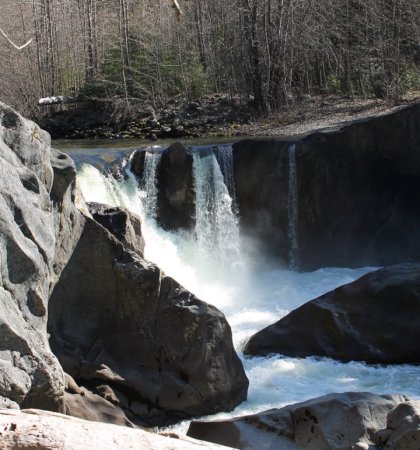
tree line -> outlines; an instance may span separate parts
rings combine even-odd
[[[0,41],[0,98],[30,116],[40,114],[36,103],[39,98],[56,95],[79,95],[118,102],[128,109],[140,104],[161,105],[174,96],[181,95],[191,99],[216,92],[222,92],[252,102],[261,113],[271,113],[292,103],[303,95],[330,94],[398,99],[407,91],[420,90],[420,1],[411,0],[178,0],[183,11],[182,20],[177,21],[170,0],[3,0],[0,26],[14,42],[34,40],[18,53],[4,41]]]

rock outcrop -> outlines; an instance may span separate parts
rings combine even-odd
[[[73,204],[68,208],[74,194],[75,172],[74,165],[66,156],[58,152],[51,152],[49,135],[32,122],[23,118],[10,108],[0,102],[0,367],[0,403],[7,407],[36,407],[58,411],[63,409],[64,377],[61,367],[49,347],[46,328],[49,295],[69,257],[80,233],[79,217]]]
[[[93,219],[86,217],[83,233],[50,299],[49,329],[52,347],[64,368],[78,383],[97,393],[107,393],[115,399],[114,403],[125,412],[128,419],[139,424],[160,425],[189,417],[232,409],[246,398],[248,382],[241,363],[233,348],[231,330],[223,314],[215,308],[199,300],[154,266],[128,250],[110,233]]]
[[[248,416],[211,422],[193,421],[190,425],[187,435],[199,439],[246,450],[272,449],[281,450],[333,450],[368,449],[378,438],[376,434],[385,428],[387,419],[395,413],[394,409],[406,404],[407,399],[400,395],[379,395],[368,393],[344,393],[342,394],[331,394],[304,402]],[[403,432],[406,437],[410,436],[405,430],[403,421],[410,414],[405,414],[403,419],[394,425],[393,436]],[[415,446],[399,447],[408,450],[418,449],[418,440]],[[416,426],[410,426],[411,430],[416,430]],[[393,450],[398,447],[386,447]],[[393,442],[389,436],[388,442]]]
[[[180,143],[174,143],[167,150],[163,152],[158,171],[158,203],[157,220],[164,229],[181,229],[188,230],[192,229],[195,223],[195,198],[193,174],[193,157],[190,150]]]
[[[191,230],[195,223],[195,198],[193,172],[193,157],[190,150],[181,143],[174,143],[166,149],[162,151],[162,155],[157,170],[157,203],[156,218],[158,222],[164,229],[171,230]],[[141,180],[144,175],[146,149],[138,149],[131,159],[131,171]]]
[[[228,448],[217,445],[198,441],[175,433],[165,436],[148,432],[138,429],[134,429],[113,425],[91,422],[55,413],[48,413],[44,411],[31,409],[22,411],[0,411],[0,447],[4,450],[29,449],[35,450],[39,449],[78,450],[88,448],[92,450],[112,450],[121,449],[144,450],[222,450]]]
[[[377,432],[373,438],[378,449],[389,450],[417,450],[420,446],[420,401],[411,400],[400,404],[389,413],[387,419],[387,424],[386,428]]]
[[[233,145],[236,193],[242,232],[259,242],[262,252],[287,261],[290,244],[288,237],[289,146],[296,145],[298,216],[297,232],[299,248],[299,261],[301,270],[310,270],[327,266],[339,266],[390,265],[409,260],[420,260],[420,202],[420,134],[418,125],[420,118],[420,104],[413,104],[394,113],[345,124],[293,140],[244,140]]]
[[[262,330],[250,338],[244,350],[249,355],[267,355],[273,353],[302,357],[315,355],[324,356],[346,361],[353,360],[361,360],[370,363],[396,364],[403,363],[420,363],[420,350],[417,343],[420,339],[420,330],[418,324],[418,319],[420,312],[420,264],[408,263],[393,266],[372,272],[351,283],[334,290],[301,306],[276,323]]]
[[[89,211],[93,218],[112,234],[128,249],[136,253],[141,257],[143,257],[145,244],[141,228],[141,218],[121,207],[111,207],[107,205],[96,203],[89,203],[88,205]]]

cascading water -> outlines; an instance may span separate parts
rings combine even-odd
[[[289,172],[288,195],[288,227],[289,249],[289,260],[288,264],[290,270],[298,270],[298,235],[297,231],[298,223],[298,203],[297,180],[296,151],[296,144],[290,144],[288,153],[289,161]]]
[[[232,145],[218,145],[213,147],[213,151],[215,155],[224,179],[224,182],[228,190],[230,196],[232,200],[232,211],[234,214],[238,214],[238,209],[236,201],[236,197],[234,177],[233,160],[233,150]]]
[[[156,219],[157,196],[158,194],[156,174],[157,174],[157,169],[161,159],[162,153],[159,151],[152,151],[149,149],[145,151],[144,171],[141,183],[141,187],[143,211],[143,218],[152,219]]]
[[[102,174],[92,166],[84,165],[78,173],[78,182],[87,200],[124,206],[142,216],[146,258],[154,262],[170,275],[203,300],[215,305],[224,312],[232,328],[234,343],[241,357],[250,382],[248,400],[235,409],[230,415],[248,414],[308,399],[331,392],[358,391],[367,391],[379,393],[402,393],[419,399],[420,366],[376,366],[352,362],[346,364],[323,358],[288,358],[276,356],[264,358],[244,358],[241,353],[242,343],[253,334],[310,300],[341,285],[348,283],[373,269],[324,268],[308,274],[274,267],[269,269],[246,271],[247,266],[240,251],[240,237],[225,177],[213,150],[209,147],[193,150],[195,183],[197,199],[197,225],[194,233],[175,233],[162,230],[154,220],[157,156],[152,156],[154,149],[149,149],[150,155],[145,157],[145,174],[139,188],[134,176],[126,171],[126,177],[116,180],[111,176]],[[289,223],[295,231],[297,222],[297,188],[295,148],[289,148],[290,180],[290,211],[295,213],[290,216]],[[176,431],[182,431],[187,428],[187,424],[179,424]],[[145,201],[150,195],[150,207],[144,207]],[[229,416],[225,413],[211,418]],[[233,260],[241,264],[230,264]]]
[[[218,261],[219,268],[223,270],[231,268],[240,261],[240,243],[238,226],[236,217],[232,210],[232,199],[226,186],[220,166],[213,150],[206,150],[202,151],[196,150],[193,154],[193,160],[196,214],[196,222],[195,231],[197,242],[197,247],[203,258]],[[225,166],[227,177],[233,178],[232,167]]]

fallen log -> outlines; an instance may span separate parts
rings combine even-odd
[[[38,101],[38,105],[41,106],[46,106],[60,104],[64,104],[75,103],[79,101],[80,101],[80,97],[64,96],[51,96],[53,97],[48,97],[39,99]]]

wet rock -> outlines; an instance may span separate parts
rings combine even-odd
[[[145,151],[141,149],[135,152],[131,160],[131,166],[130,168],[134,175],[141,179],[143,176],[144,171],[145,155]]]
[[[143,258],[144,253],[144,246],[145,244],[141,228],[141,218],[121,207],[109,207],[111,206],[95,203],[88,203],[89,211],[94,219],[108,230],[112,234],[128,249],[133,251]]]
[[[418,125],[420,114],[420,104],[415,104],[390,114],[344,124],[291,141],[273,140],[246,140],[234,144],[234,157],[236,192],[240,212],[241,228],[244,233],[258,240],[262,252],[288,262],[290,244],[288,238],[289,146],[295,143],[297,159],[297,207],[298,223],[296,231],[299,242],[299,260],[301,270],[313,270],[320,267],[333,266],[357,267],[369,265],[381,266],[394,264],[407,260],[420,260],[420,204],[417,200],[420,196],[420,135]]]
[[[190,425],[187,435],[196,438],[240,449],[257,450],[262,448],[273,449],[304,450],[348,450],[353,449],[355,445],[370,448],[374,434],[385,426],[387,414],[400,403],[405,402],[406,398],[400,395],[379,395],[368,393],[350,393],[331,394],[278,409],[272,409],[258,414],[236,418],[211,422],[193,421]]]
[[[420,331],[417,320],[420,313],[420,264],[408,263],[393,266],[372,272],[351,283],[341,287],[305,304],[274,324],[262,330],[250,338],[244,349],[245,353],[251,355],[265,355],[276,353],[291,356],[305,357],[314,355],[329,357],[345,361],[355,360],[385,364],[420,364],[420,350],[417,344],[420,339]]]
[[[166,229],[171,230],[181,229],[188,230],[192,229],[195,223],[195,199],[193,173],[193,158],[191,153],[188,148],[179,143],[175,143],[163,152],[158,171],[158,200],[157,219],[161,226]]]

